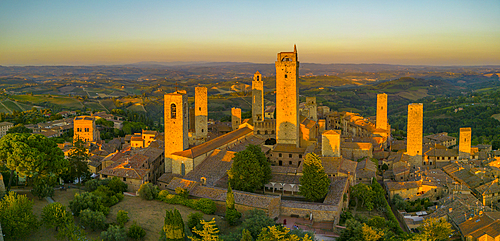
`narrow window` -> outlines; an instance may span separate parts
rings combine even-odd
[[[287,74],[285,74],[285,78],[287,78]]]
[[[171,105],[171,119],[176,119],[176,106],[173,102]]]

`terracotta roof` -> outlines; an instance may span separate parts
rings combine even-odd
[[[297,167],[287,166],[271,166],[271,172],[274,174],[282,174],[293,173],[293,174],[297,173]]]
[[[140,136],[132,136],[130,140],[131,141],[143,141],[142,137]]]
[[[331,183],[329,189],[329,191],[324,200],[323,203],[332,205],[337,206],[343,198],[344,192],[345,189],[348,184],[348,178],[346,177],[335,177],[331,179]]]
[[[182,178],[182,175],[178,174],[169,173],[165,173],[161,175],[157,180],[159,182],[168,183],[166,184],[170,183],[170,182],[174,177],[181,178]]]
[[[194,188],[195,189],[198,186],[200,186],[200,183],[195,181],[185,179],[176,177],[175,177],[168,183],[167,188],[167,189],[174,190],[178,187],[184,188],[185,189],[189,191],[190,194]]]
[[[494,180],[488,183],[482,185],[476,188],[476,189],[480,194],[485,195],[496,193],[500,193],[500,186],[497,179]]]
[[[342,142],[341,144],[341,148],[355,149],[368,150],[372,149],[372,145],[371,143],[361,142]]]
[[[316,122],[315,121],[308,118],[306,118],[300,123],[303,125],[308,129],[309,129],[313,128],[316,124]]]
[[[149,158],[146,156],[138,154],[131,157],[126,157],[124,156],[107,167],[99,172],[100,174],[112,176],[122,177],[136,179],[141,179],[145,176],[150,172],[149,166],[144,166],[149,163],[147,163]]]
[[[231,167],[232,163],[232,159],[237,152],[228,151],[224,150],[223,151],[216,149],[202,162],[186,175],[184,178],[195,181],[200,181],[202,177],[206,178],[206,186],[212,186],[220,179],[225,176],[227,172]]]
[[[361,161],[357,163],[356,172],[356,177],[359,178],[372,178],[376,177],[377,166],[376,166],[374,162],[369,159],[371,158],[366,158]]]
[[[194,159],[194,158],[204,154],[226,144],[227,144],[254,132],[249,127],[244,127],[236,130],[223,135],[209,141],[193,147],[189,149],[179,152],[171,153],[174,155],[181,156]]]
[[[357,162],[346,159],[342,157],[320,157],[323,166],[326,174],[335,174],[340,172],[342,173],[354,175],[356,171],[357,163]]]
[[[387,187],[389,191],[393,191],[406,189],[419,188],[420,185],[415,181],[399,182],[387,181],[389,182],[385,182],[385,184]]]
[[[449,149],[435,148],[431,148],[429,151],[425,152],[425,155],[433,157],[457,157],[458,155],[458,149]]]
[[[289,175],[277,174],[273,174],[271,179],[270,179],[269,183],[273,182],[276,183],[277,183],[296,184],[298,185],[300,183],[299,178],[300,180],[300,176],[296,175]]]
[[[262,152],[266,153],[266,152],[271,149],[268,147],[263,146],[263,145],[265,141],[264,139],[252,135],[247,137],[243,140],[240,140],[238,144],[237,142],[236,145],[228,149],[231,151],[236,152],[244,151],[249,144],[256,145],[260,145],[261,149]]]
[[[492,223],[496,221],[490,218],[491,217],[486,216],[482,215],[484,216],[476,216],[464,222],[459,225],[460,230],[463,236],[466,237],[471,234],[475,232],[479,231],[492,224]]]
[[[306,149],[306,148],[297,147],[296,145],[292,144],[276,144],[273,149],[272,151],[275,152],[293,153],[304,153]]]

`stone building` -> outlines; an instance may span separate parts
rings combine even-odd
[[[426,145],[430,144],[434,145],[436,144],[441,145],[447,148],[451,147],[456,145],[456,138],[451,136],[448,136],[448,133],[444,132],[443,132],[441,133],[440,133],[424,136],[424,141],[423,139],[424,145]]]
[[[208,133],[208,106],[207,87],[195,87],[195,144],[198,145],[206,141]]]
[[[341,145],[341,155],[345,158],[352,160],[358,160],[365,157],[372,158],[373,156],[373,147],[371,143],[363,142],[342,142]]]
[[[316,122],[317,122],[318,118],[317,110],[317,106],[316,97],[306,97],[306,101],[300,111],[300,114]]]
[[[252,83],[252,117],[253,123],[256,123],[264,120],[264,86],[262,78],[262,75],[261,75],[258,70],[254,75]]]
[[[254,122],[254,134],[257,136],[267,139],[272,138],[276,139],[276,132],[275,134],[276,126],[276,120],[274,119],[265,119],[264,121],[256,122]]]
[[[306,148],[297,147],[293,144],[276,144],[270,154],[269,159],[272,165],[281,166],[293,166],[297,167],[301,164],[303,160],[303,156],[305,156]]]
[[[310,145],[315,145],[317,141],[318,131],[318,127],[316,122],[308,118],[303,118],[303,119],[300,124],[300,146],[302,147],[306,147]]]
[[[471,137],[472,139],[471,132],[471,128],[469,127],[467,128],[460,128],[459,141],[459,158],[462,159],[469,159],[471,154]]]
[[[379,129],[387,130],[388,125],[387,118],[387,94],[383,93],[377,95],[377,104],[376,123],[376,128]]]
[[[322,133],[322,156],[327,157],[339,157],[341,156],[341,152],[340,148],[341,146],[340,142],[341,130],[328,130]]]
[[[231,110],[231,117],[232,129],[233,131],[239,128],[239,127],[241,123],[241,109],[239,108],[234,108],[234,106]]]
[[[276,73],[276,123],[277,143],[280,144],[294,145],[298,148],[300,144],[299,139],[300,138],[299,133],[299,91],[298,87],[299,71],[299,62],[296,47],[294,47],[294,52],[284,52],[278,53],[276,63],[275,61]]]
[[[0,125],[0,138],[1,138],[6,135],[8,130],[13,127],[13,123],[7,122],[1,122]]]
[[[459,225],[459,230],[462,235],[463,239],[467,241],[479,241],[500,240],[500,212],[485,212],[482,213],[465,221]]]
[[[408,114],[407,137],[407,155],[410,157],[409,160],[410,165],[414,168],[422,165],[422,159],[423,151],[422,153],[423,141],[423,103],[413,103],[408,105]]]
[[[427,151],[424,153],[423,162],[423,167],[425,167],[428,169],[441,168],[449,164],[450,162],[458,160],[458,155],[459,157],[458,150],[456,149],[447,149],[446,147],[438,145],[435,145],[435,146],[431,148]]]
[[[85,142],[95,142],[99,140],[100,140],[100,134],[96,127],[95,121],[95,117],[93,116],[79,116],[74,118],[74,140],[80,139]]]

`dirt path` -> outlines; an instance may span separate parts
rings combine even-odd
[[[0,104],[10,112],[11,115],[13,112],[13,111],[9,109],[6,105],[3,104],[3,99],[1,102],[0,100]]]
[[[20,105],[19,105],[17,101],[11,101],[14,103],[23,111],[26,111],[26,109],[25,109]]]
[[[98,102],[107,112],[110,112],[101,102],[99,99]]]

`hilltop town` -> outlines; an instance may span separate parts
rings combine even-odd
[[[378,93],[372,107],[376,109],[376,115],[364,117],[357,113],[346,111],[332,111],[330,107],[320,104],[315,96],[308,96],[300,103],[299,83],[299,61],[297,47],[292,52],[278,52],[275,64],[275,103],[266,106],[266,78],[257,69],[248,90],[251,99],[251,110],[246,119],[240,106],[231,106],[230,123],[209,119],[209,88],[194,87],[194,107],[187,96],[193,94],[179,87],[163,96],[163,131],[143,129],[126,135],[103,140],[101,134],[124,129],[125,117],[107,112],[90,112],[86,115],[72,111],[58,112],[62,119],[24,126],[32,132],[50,138],[67,137],[72,132],[71,141],[59,143],[58,147],[68,159],[74,156],[77,141],[81,141],[87,153],[85,163],[94,180],[114,179],[126,184],[125,200],[138,199],[147,183],[158,190],[156,198],[170,204],[178,204],[175,196],[184,194],[195,200],[212,200],[215,210],[209,213],[224,216],[228,211],[226,200],[233,195],[236,210],[243,215],[242,220],[248,218],[247,211],[260,210],[270,219],[288,228],[308,231],[323,239],[338,238],[342,240],[346,233],[353,232],[354,222],[363,223],[382,217],[390,228],[372,227],[375,232],[393,232],[394,236],[404,239],[401,233],[418,234],[425,222],[447,222],[453,230],[449,237],[477,240],[499,239],[500,225],[500,186],[498,182],[500,154],[487,144],[472,145],[474,128],[457,126],[458,138],[444,132],[424,136],[424,103],[412,103],[408,104],[406,135],[399,139],[392,135],[396,130],[390,126],[388,115],[391,98],[385,93]],[[254,148],[264,156],[271,174],[260,187],[251,190],[241,190],[231,185],[237,154]],[[313,200],[305,196],[307,184],[302,183],[312,157],[318,158],[322,175],[328,180],[327,190],[321,197]],[[2,122],[0,137],[7,135],[8,130],[14,128],[14,123]],[[366,195],[372,192],[376,197]]]

